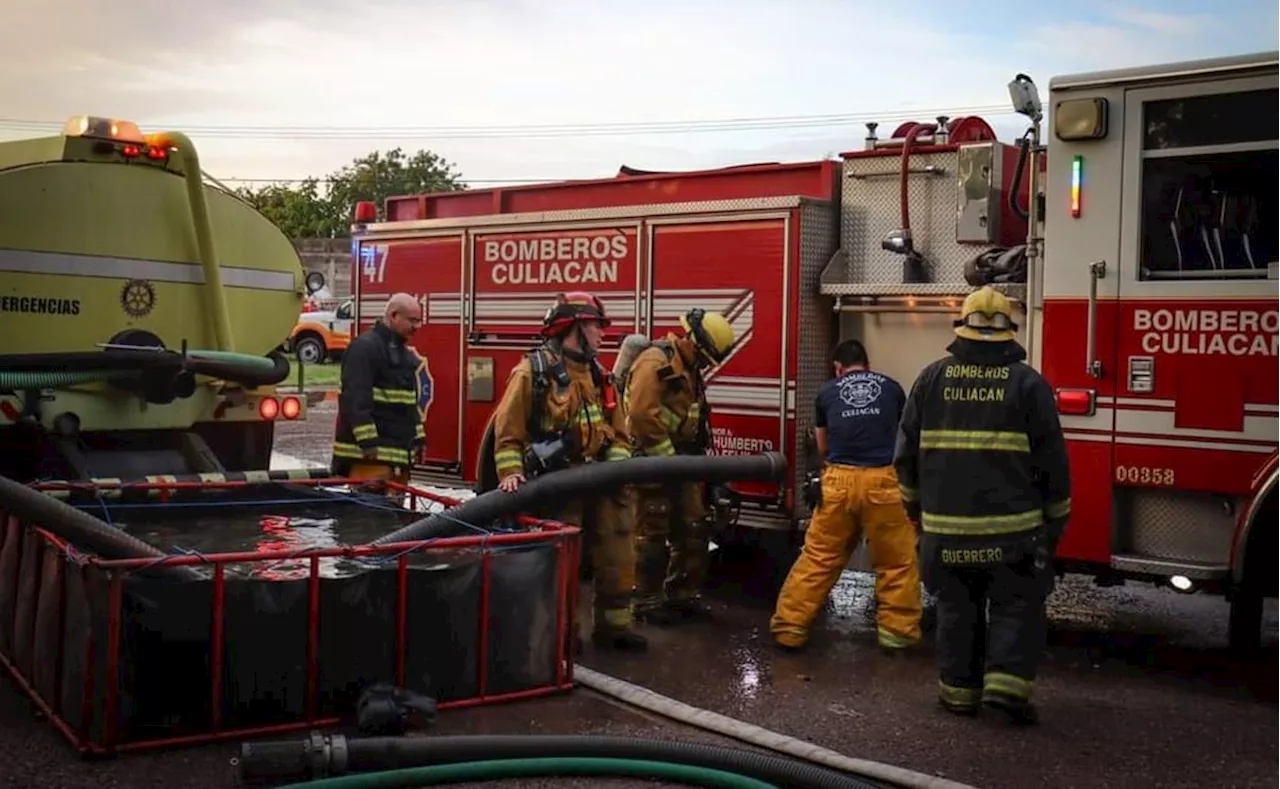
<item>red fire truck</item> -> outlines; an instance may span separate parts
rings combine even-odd
[[[1019,334],[1033,364],[1054,384],[1073,463],[1073,517],[1058,556],[1064,569],[1092,574],[1103,584],[1143,578],[1184,591],[1222,591],[1232,599],[1231,640],[1246,647],[1259,637],[1263,598],[1277,593],[1277,53],[1271,53],[1054,78],[1050,83],[1051,129],[1041,144],[1042,106],[1032,80],[1020,74],[1008,87],[1016,110],[1032,119],[1026,136],[1012,144],[1000,142],[984,119],[969,117],[903,124],[882,139],[870,123],[864,145],[834,161],[756,165],[686,173],[620,172],[616,178],[390,198],[379,222],[373,203],[358,204],[352,235],[358,332],[375,320],[393,291],[417,293],[427,316],[414,342],[429,360],[425,448],[419,470],[445,485],[469,484],[476,476],[475,450],[511,367],[533,342],[541,318],[556,291],[584,288],[600,294],[616,324],[605,362],[630,331],[662,336],[691,306],[723,311],[739,336],[730,357],[709,374],[715,452],[786,451],[796,472],[789,485],[741,487],[736,526],[788,530],[803,527],[814,395],[830,374],[826,356],[837,338],[863,339],[876,367],[909,385],[925,364],[943,354],[960,300],[977,285],[994,283],[1025,310]]]

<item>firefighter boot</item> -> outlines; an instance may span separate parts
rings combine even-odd
[[[938,704],[944,710],[952,714],[969,717],[976,716],[982,696],[981,688],[952,685],[939,680],[938,697]]]
[[[1038,723],[1038,713],[1036,707],[1029,701],[1017,698],[1007,694],[989,690],[985,690],[981,700],[983,705],[1001,712],[1005,714],[1011,723],[1021,726],[1029,726]]]
[[[689,598],[668,600],[664,607],[669,619],[674,621],[697,622],[707,622],[713,619],[710,609],[697,597]]]

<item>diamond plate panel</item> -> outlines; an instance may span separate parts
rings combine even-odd
[[[881,243],[888,234],[901,226],[899,158],[894,156],[847,159],[844,164],[842,191],[842,245],[846,253],[849,283],[901,284],[904,257],[881,248]],[[951,282],[968,292],[971,288],[964,282],[963,269],[966,262],[988,246],[983,244],[961,245],[956,240],[960,190],[958,178],[959,154],[955,152],[939,152],[911,156],[907,190],[914,246],[932,263],[932,282],[944,286]]]
[[[820,388],[829,376],[828,357],[835,341],[837,318],[831,310],[829,300],[820,297],[820,279],[823,268],[837,250],[839,243],[839,209],[835,204],[807,200],[800,210],[800,270],[798,299],[799,315],[799,329],[797,341],[796,430],[793,476],[795,509],[797,518],[808,518],[809,512],[803,501],[803,486],[807,457],[805,436],[813,426],[813,402]]]
[[[1228,564],[1236,519],[1221,500],[1204,494],[1181,491],[1130,488],[1120,490],[1120,551],[1155,558],[1219,564]]]

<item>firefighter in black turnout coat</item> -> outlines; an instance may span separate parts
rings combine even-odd
[[[1053,585],[1052,557],[1070,514],[1069,464],[1051,386],[1023,361],[1027,354],[1015,339],[1010,300],[996,289],[985,287],[966,297],[948,356],[929,365],[916,380],[904,409],[894,462],[909,515],[922,526],[922,562],[926,583],[937,596],[937,648],[940,671],[939,701],[946,710],[972,716],[980,703],[1006,712],[1015,723],[1035,722],[1032,689],[1046,634],[1045,600]]]
[[[425,362],[408,342],[422,323],[422,307],[413,296],[399,292],[390,298],[383,319],[352,340],[342,359],[338,415],[335,426],[332,467],[335,474],[352,478],[389,480],[407,484],[414,454],[425,443],[424,414],[419,404],[419,372]]]

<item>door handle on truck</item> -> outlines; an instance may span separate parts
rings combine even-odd
[[[1103,373],[1103,364],[1097,356],[1097,336],[1098,282],[1106,276],[1106,261],[1096,261],[1089,264],[1089,272],[1090,278],[1087,314],[1086,345],[1086,375],[1095,378],[1101,378]]]

